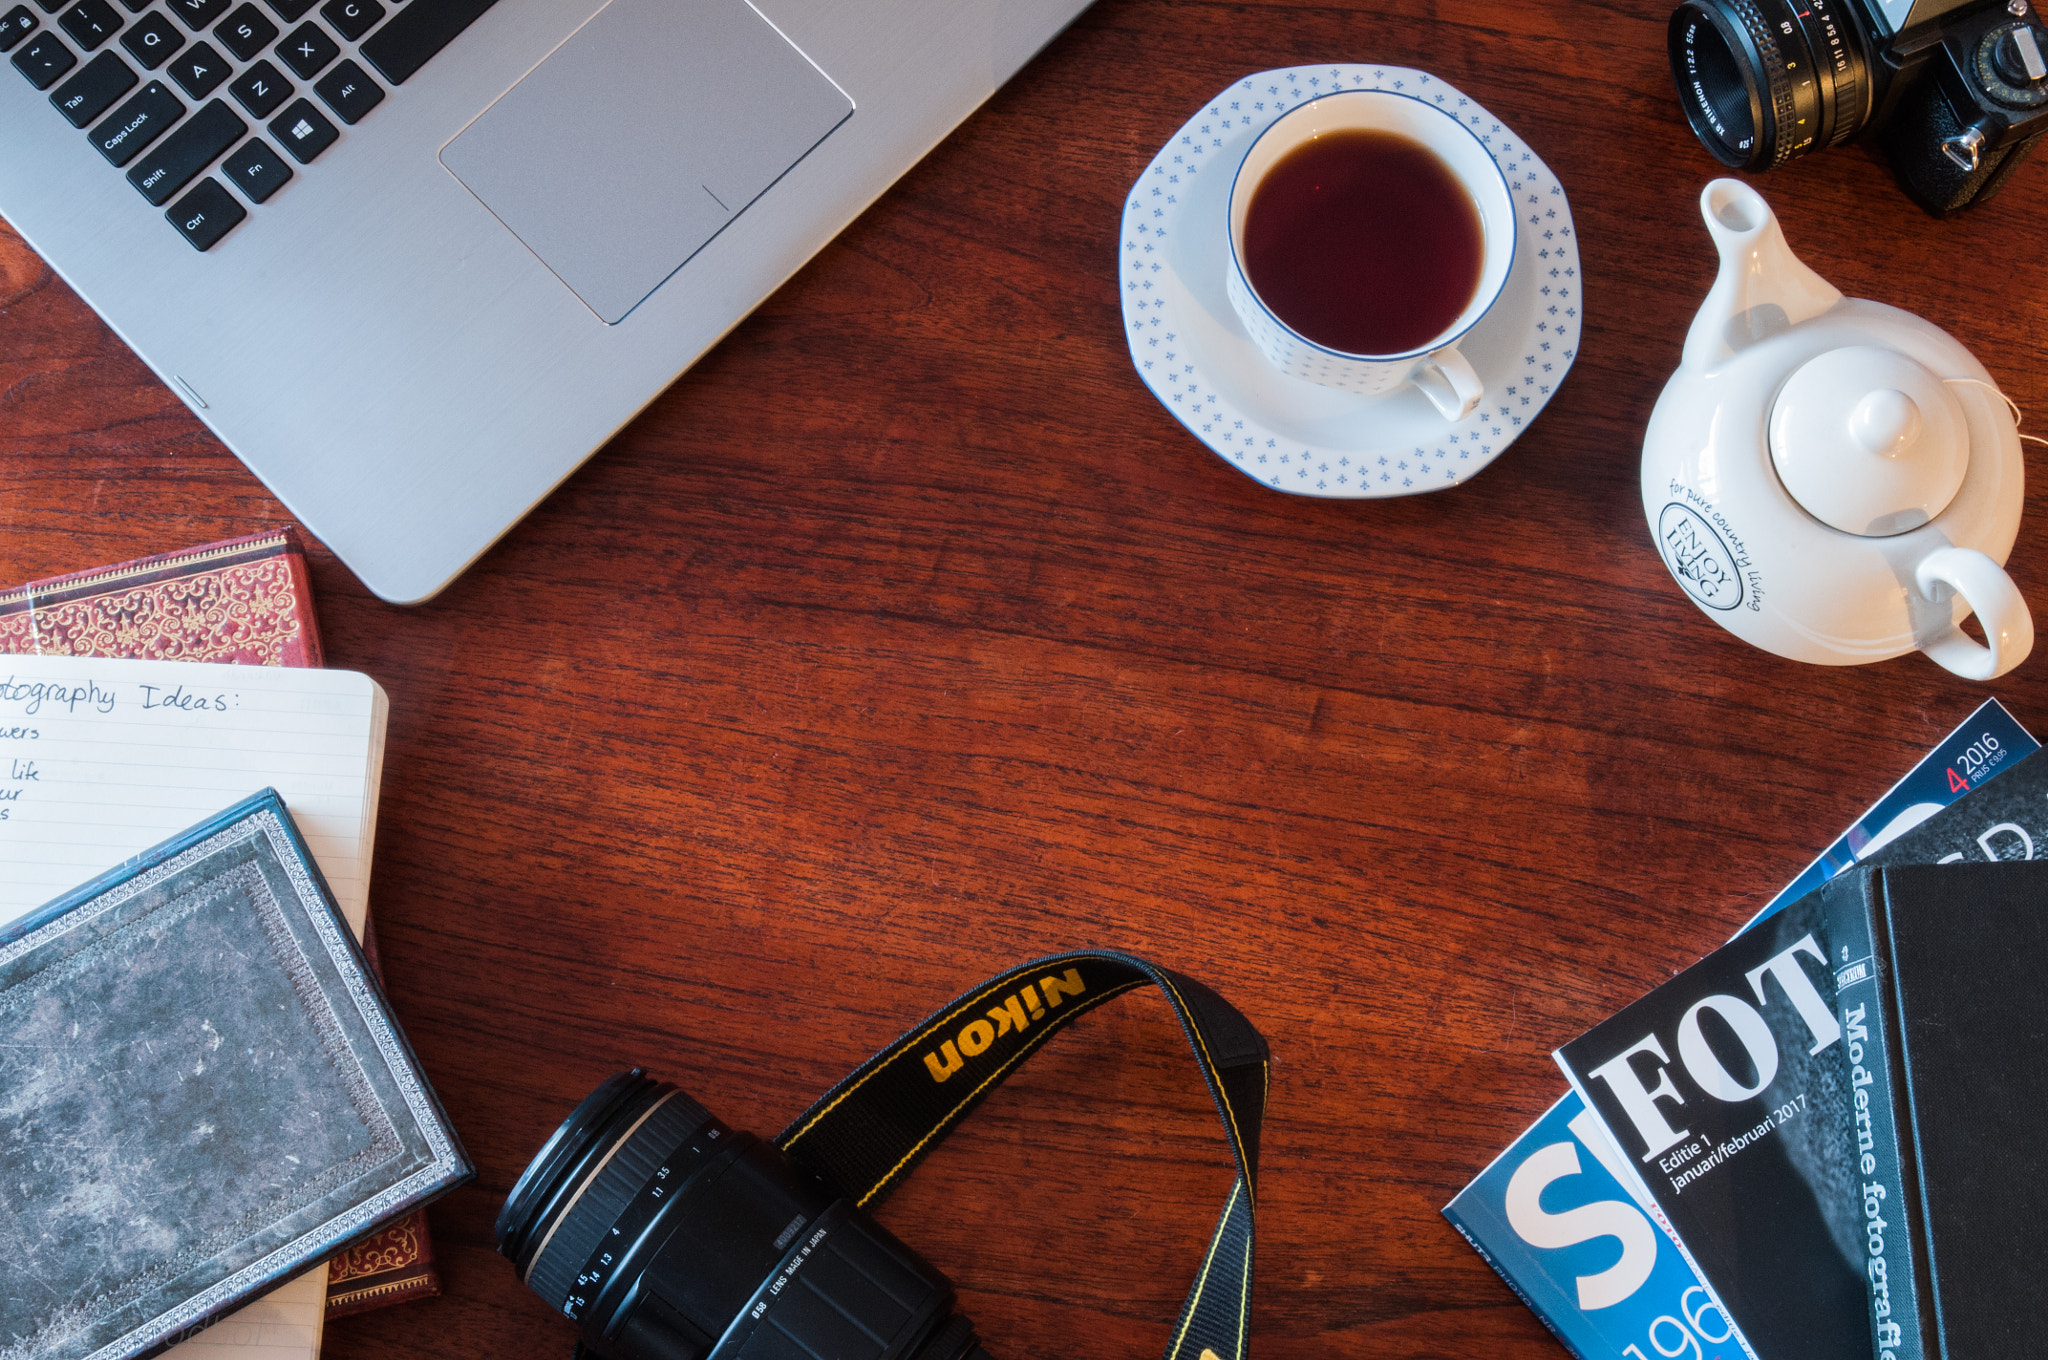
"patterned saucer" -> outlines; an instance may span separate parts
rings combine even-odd
[[[1437,490],[1463,482],[1491,461],[1539,414],[1571,366],[1579,344],[1582,304],[1576,239],[1564,190],[1552,172],[1499,119],[1437,77],[1410,68],[1338,65],[1269,71],[1244,78],[1223,91],[1175,134],[1134,183],[1123,215],[1120,278],[1129,344],[1140,377],[1177,420],[1230,465],[1266,485],[1292,493],[1335,498],[1373,498]],[[1359,396],[1288,377],[1264,361],[1225,297],[1227,206],[1233,172],[1258,134],[1288,109],[1338,89],[1384,88],[1432,100],[1471,125],[1501,167],[1526,224],[1507,283],[1497,303],[1459,345],[1487,388],[1478,410],[1460,422],[1446,421],[1421,392],[1409,386],[1382,397]]]

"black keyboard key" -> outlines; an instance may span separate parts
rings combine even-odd
[[[94,128],[90,135],[95,146],[117,167],[124,166],[184,114],[185,108],[160,81],[151,81],[143,90],[116,108],[114,112]]]
[[[238,141],[247,130],[247,125],[220,100],[210,102],[128,170],[128,179],[152,205],[161,205]]]
[[[131,13],[139,13],[148,8],[152,0],[122,0],[126,7]]]
[[[376,0],[329,0],[321,8],[321,15],[348,41],[357,41],[387,15],[387,10]]]
[[[12,57],[13,63],[38,91],[47,89],[76,64],[76,57],[53,32],[46,31],[39,34]]]
[[[229,178],[255,203],[262,204],[279,188],[294,176],[286,160],[259,138],[252,138],[224,162],[222,168]]]
[[[96,57],[52,92],[50,100],[74,127],[83,128],[97,118],[137,83],[138,77],[116,53],[106,52]]]
[[[316,0],[266,0],[270,7],[287,23],[296,23],[312,7]]]
[[[338,130],[308,101],[302,98],[296,101],[268,125],[272,135],[302,164],[310,163],[338,138]]]
[[[38,21],[34,13],[24,5],[18,5],[0,20],[0,52],[9,51],[36,29]]]
[[[325,32],[309,21],[295,29],[276,47],[276,55],[302,79],[310,80],[340,54],[340,48]]]
[[[204,99],[225,79],[231,68],[227,60],[203,41],[190,48],[170,63],[166,71],[193,99]]]
[[[245,3],[228,16],[214,31],[214,36],[238,59],[245,62],[253,60],[276,38],[280,30],[252,4]]]
[[[116,33],[123,23],[119,15],[105,0],[80,0],[60,16],[58,22],[85,51],[93,51]]]
[[[247,212],[217,180],[209,177],[168,210],[165,216],[195,248],[203,252],[209,249],[237,224],[246,218]]]
[[[413,0],[361,46],[360,53],[393,85],[401,84],[493,5],[495,0]]]
[[[231,0],[168,0],[168,7],[194,32],[202,30],[228,9]]]
[[[266,59],[254,64],[230,85],[230,91],[253,117],[265,118],[293,93],[293,85]]]
[[[345,60],[314,84],[314,89],[344,122],[352,126],[384,99],[384,92],[354,61]]]
[[[122,43],[145,69],[156,69],[186,43],[185,37],[171,21],[160,12],[153,11],[121,35]]]

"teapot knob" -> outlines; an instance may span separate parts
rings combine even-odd
[[[1889,458],[1905,457],[1924,428],[1925,423],[1918,406],[1909,394],[1884,387],[1868,394],[1857,404],[1850,417],[1850,434],[1866,452]]]
[[[1860,536],[1890,536],[1920,527],[1942,512],[1960,489],[1969,465],[1969,426],[1959,403],[1939,377],[1899,351],[1855,345],[1822,353],[1801,366],[1784,385],[1770,413],[1769,440],[1773,464],[1785,489],[1808,514],[1835,529]]]

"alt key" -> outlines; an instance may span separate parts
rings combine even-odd
[[[247,216],[247,212],[218,181],[209,177],[173,204],[166,212],[166,217],[196,249],[203,252],[209,249]]]

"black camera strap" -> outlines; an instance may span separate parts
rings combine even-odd
[[[1249,1319],[1258,1144],[1267,1091],[1269,1056],[1264,1038],[1238,1010],[1198,982],[1126,953],[1083,951],[1049,956],[1008,969],[952,1001],[893,1042],[833,1088],[774,1140],[789,1156],[871,1210],[1001,1081],[1064,1026],[1119,994],[1148,983],[1158,986],[1179,1020],[1222,1119],[1238,1174],[1167,1348],[1164,1360],[1243,1360]]]

